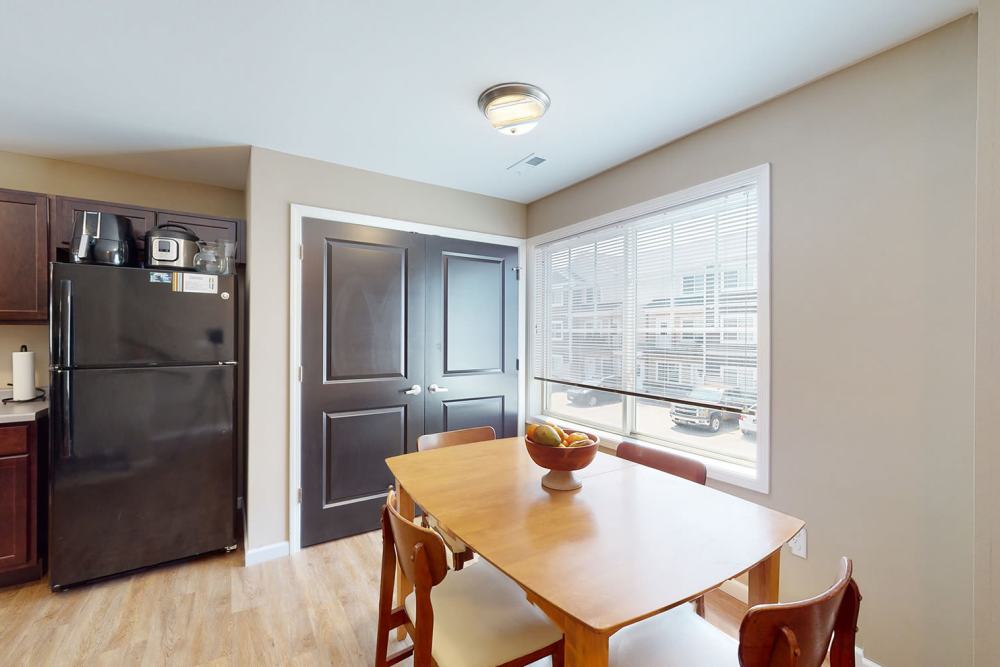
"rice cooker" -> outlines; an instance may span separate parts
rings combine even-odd
[[[173,223],[169,223],[157,227],[146,233],[146,267],[168,267],[176,269],[195,269],[194,259],[199,250],[199,237],[184,226]]]

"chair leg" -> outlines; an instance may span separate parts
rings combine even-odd
[[[564,667],[565,653],[564,644],[564,640],[561,640],[551,656],[552,667]]]
[[[700,617],[705,618],[705,596],[701,596],[694,601],[695,605],[695,611]]]

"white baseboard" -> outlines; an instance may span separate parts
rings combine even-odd
[[[245,551],[245,566],[250,566],[290,555],[290,549],[289,542],[284,541]]]
[[[748,585],[737,580],[727,580],[719,589],[744,604],[748,604],[749,594]],[[857,667],[879,667],[881,666],[869,659],[865,658],[862,648],[856,646],[855,651],[855,659]]]
[[[857,667],[879,667],[881,666],[869,659],[865,658],[862,648],[856,646],[855,651],[855,659]]]

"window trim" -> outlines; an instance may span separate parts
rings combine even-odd
[[[765,494],[770,493],[771,395],[771,248],[770,163],[765,163],[755,167],[636,204],[529,238],[527,242],[527,266],[534,267],[536,249],[539,245],[572,237],[598,228],[619,225],[666,208],[678,206],[744,186],[756,184],[758,192],[757,286],[758,295],[757,358],[758,407],[757,412],[756,466],[752,468],[694,453],[679,444],[675,447],[642,437],[605,432],[611,440],[627,438],[658,446],[667,446],[676,452],[704,462],[708,468],[709,478]],[[528,344],[525,351],[528,372],[525,379],[525,394],[530,414],[543,414],[545,399],[542,383],[533,380],[535,367],[533,333],[536,329],[533,270],[528,270],[526,284],[526,301]],[[624,426],[629,427],[628,415],[623,415]],[[557,420],[571,422],[564,417],[555,416]],[[623,401],[623,410],[628,409],[628,401]]]

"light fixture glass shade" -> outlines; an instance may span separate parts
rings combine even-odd
[[[548,96],[539,88],[529,84],[509,83],[494,86],[482,93],[479,99],[479,108],[496,130],[504,134],[513,135],[525,134],[536,127],[540,118],[546,113],[550,103]]]

